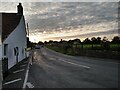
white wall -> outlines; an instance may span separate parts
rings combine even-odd
[[[8,37],[3,43],[4,44],[8,44],[8,54],[6,55],[8,58],[8,68],[10,68],[16,64],[16,56],[14,54],[14,48],[17,47],[19,48],[19,52],[18,59],[20,61],[24,59],[25,57],[25,48],[27,47],[26,36],[25,24],[24,17],[22,17],[19,24],[16,28]]]

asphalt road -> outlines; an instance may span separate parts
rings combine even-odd
[[[64,55],[53,51],[45,48],[40,48],[42,49],[38,49],[34,50],[33,55],[33,64],[31,65],[30,66],[28,78],[28,82],[30,82],[34,87],[35,88],[117,88],[118,86],[118,62],[112,60],[106,59],[102,59],[83,57],[76,57]]]

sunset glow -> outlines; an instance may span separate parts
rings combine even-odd
[[[118,3],[116,2],[73,2],[75,3],[67,2],[50,2],[52,3],[44,2],[32,2],[34,3],[28,2],[23,2],[24,12],[24,14],[26,21],[29,25],[30,36],[29,37],[32,42],[46,41],[53,40],[60,41],[60,39],[68,40],[78,38],[82,40],[88,37],[88,38],[95,37],[99,37],[97,36],[103,37],[105,36],[109,38],[110,41],[115,35],[118,35],[118,23],[117,19],[118,9]],[[1,7],[0,10],[2,12],[16,12],[16,5],[19,3],[7,2],[3,2]]]
[[[109,22],[107,23],[102,23],[94,25],[88,25],[90,26],[85,25],[83,26],[79,26],[75,29],[69,29],[69,32],[67,29],[63,31],[63,30],[58,31],[54,30],[53,30],[50,32],[45,32],[45,31],[41,33],[36,33],[38,32],[31,33],[30,38],[31,41],[35,42],[39,42],[39,40],[43,41],[47,41],[52,40],[60,41],[60,39],[62,39],[66,40],[78,38],[82,40],[86,38],[87,37],[91,38],[93,36],[92,32],[93,33],[95,33],[94,36],[96,37],[98,36],[103,37],[107,34],[103,35],[99,35],[100,32],[104,34],[104,33],[107,29],[108,33],[107,35],[110,40],[114,37],[112,36],[118,35],[118,31],[116,27],[118,27],[118,26],[117,22]],[[113,30],[113,33],[109,32],[112,30]],[[88,35],[86,35],[87,32]],[[84,35],[85,34],[85,37]]]

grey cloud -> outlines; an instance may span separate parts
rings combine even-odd
[[[117,2],[65,2],[67,3],[63,2],[50,3],[40,2],[32,3],[28,2],[26,3],[24,2],[23,4],[25,17],[27,22],[29,23],[30,32],[41,32],[46,31],[50,32],[54,30],[56,31],[60,31],[65,29],[69,31],[71,27],[72,28],[76,28],[75,29],[80,26],[84,25],[88,25],[88,26],[92,24],[94,25],[98,23],[102,23],[105,22],[105,23],[113,21],[117,21],[117,16],[118,10],[117,12],[118,5],[117,7]],[[16,5],[19,3],[2,3],[2,8],[1,6],[0,11],[8,11],[6,10],[16,11]]]
[[[32,7],[31,7],[34,12],[33,12],[28,21],[30,24],[30,26],[31,30],[36,29],[45,30],[56,29],[60,27],[64,29],[69,26],[77,27],[79,25],[86,25],[99,23],[103,22],[107,22],[117,20],[117,17],[114,15],[117,15],[117,3],[99,3],[85,2],[87,3],[79,2],[72,3],[68,2],[70,3],[33,3]],[[42,13],[38,13],[42,10],[46,9],[47,7],[48,11]],[[36,14],[35,14],[34,13],[35,12],[39,12]],[[53,7],[57,7],[56,8],[52,9]],[[87,17],[85,19],[85,16],[89,16]],[[88,17],[92,17],[93,18],[90,18]],[[76,18],[75,20],[73,19]],[[27,16],[26,17],[27,19]]]
[[[118,2],[120,0],[1,0],[1,2]]]
[[[61,39],[59,38],[64,39],[75,38],[79,38],[83,37],[81,38],[91,37],[100,36],[105,35],[103,36],[110,35],[118,34],[118,29],[114,29],[114,30],[103,31],[99,32],[87,33],[78,35],[66,36],[60,37],[56,37],[44,38],[45,39]]]

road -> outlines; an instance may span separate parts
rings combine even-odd
[[[31,65],[30,66],[28,78],[28,82],[30,82],[34,87],[35,88],[117,88],[118,86],[118,62],[114,62],[111,60],[106,59],[102,59],[83,57],[77,57],[64,55],[53,51],[46,48],[40,48],[42,49],[38,49],[34,50],[33,56],[33,64]]]

